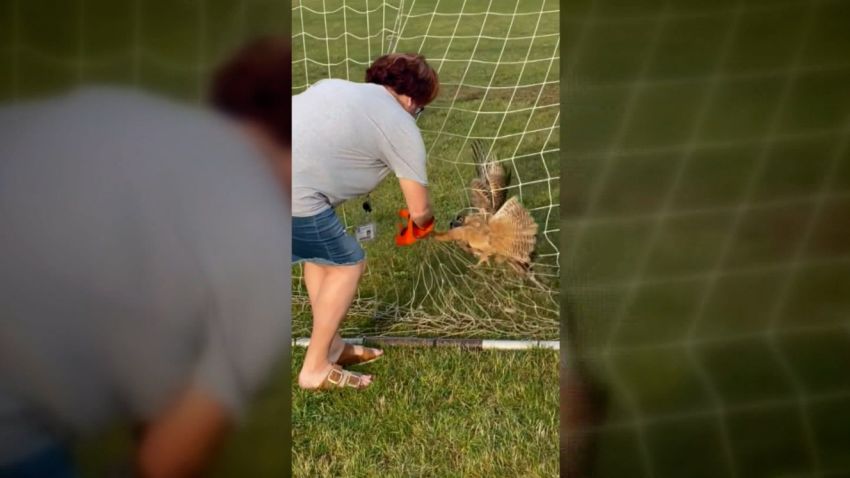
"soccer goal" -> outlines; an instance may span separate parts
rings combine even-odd
[[[454,244],[426,240],[402,249],[393,244],[398,210],[405,205],[397,184],[389,179],[369,196],[373,211],[368,219],[360,200],[349,201],[337,211],[349,229],[368,220],[378,223],[378,239],[363,244],[367,254],[367,271],[342,333],[540,339],[555,339],[558,335],[559,242],[559,3],[555,0],[490,1],[486,0],[297,0],[292,7],[293,95],[326,77],[362,81],[368,65],[380,55],[391,52],[422,52],[440,75],[441,93],[418,120],[428,152],[429,186],[436,213],[438,229],[445,229],[457,214],[470,206],[470,181],[476,173],[471,144],[479,140],[511,176],[507,197],[517,196],[539,225],[531,275],[522,275],[497,263],[473,268],[476,260]],[[309,306],[305,289],[298,279],[293,287],[294,336],[309,335]]]

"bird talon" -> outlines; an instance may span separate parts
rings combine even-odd
[[[480,260],[472,267],[477,268],[478,268],[482,265],[485,264],[489,265],[489,257],[485,256],[478,259]]]

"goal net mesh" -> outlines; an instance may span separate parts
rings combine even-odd
[[[494,264],[471,267],[477,261],[454,244],[425,240],[401,249],[393,244],[398,210],[405,205],[396,182],[388,180],[369,196],[374,212],[367,218],[360,200],[349,201],[337,210],[348,229],[373,219],[378,225],[378,239],[364,244],[368,267],[342,333],[403,334],[438,336],[554,338],[558,335],[559,79],[559,10],[557,1],[450,1],[302,0],[293,4],[293,95],[322,79],[331,77],[363,82],[366,68],[380,55],[391,52],[422,52],[440,75],[441,93],[418,120],[428,152],[429,190],[436,213],[438,229],[445,229],[453,217],[469,206],[469,183],[475,173],[470,143],[479,139],[512,176],[507,196],[517,196],[540,225],[531,278],[521,277],[506,267]],[[296,313],[294,335],[309,334],[309,302],[303,282],[297,280],[293,290]]]

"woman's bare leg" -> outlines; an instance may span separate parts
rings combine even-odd
[[[316,291],[315,298],[311,297],[313,320],[311,339],[299,377],[299,385],[305,388],[313,388],[320,385],[326,376],[331,364],[328,358],[330,348],[342,320],[345,316],[353,300],[365,262],[354,265],[342,266],[310,265],[320,268],[324,275],[320,276],[313,267],[305,268],[305,281],[308,285],[308,295],[311,287]],[[371,377],[366,375],[365,385],[370,382]]]
[[[306,262],[304,266],[304,280],[307,290],[309,299],[311,304],[311,308],[315,308],[317,298],[321,288],[321,284],[325,276],[325,272],[323,268],[317,264]],[[335,333],[330,347],[329,348],[328,361],[333,364],[338,360],[343,351],[345,345],[339,333]]]
[[[325,273],[324,269],[320,266],[313,263],[307,262],[304,266],[304,279],[311,305],[311,307],[315,307],[315,303],[318,296]],[[356,355],[365,353],[362,346],[347,346],[338,331],[334,335],[329,351],[328,358],[329,363],[336,363],[347,348],[351,349],[348,353]],[[376,350],[378,354],[381,352]]]

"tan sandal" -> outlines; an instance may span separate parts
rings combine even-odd
[[[353,349],[357,346],[349,344],[345,344],[343,351],[336,363],[341,366],[360,365],[367,364],[376,361],[383,355],[383,350],[361,346],[363,349],[363,353],[359,354],[352,353],[345,357],[345,352],[349,347]]]
[[[357,389],[367,388],[362,384],[363,380],[363,375],[345,370],[338,365],[334,365],[328,373],[323,382],[315,390],[325,390],[349,387]]]

